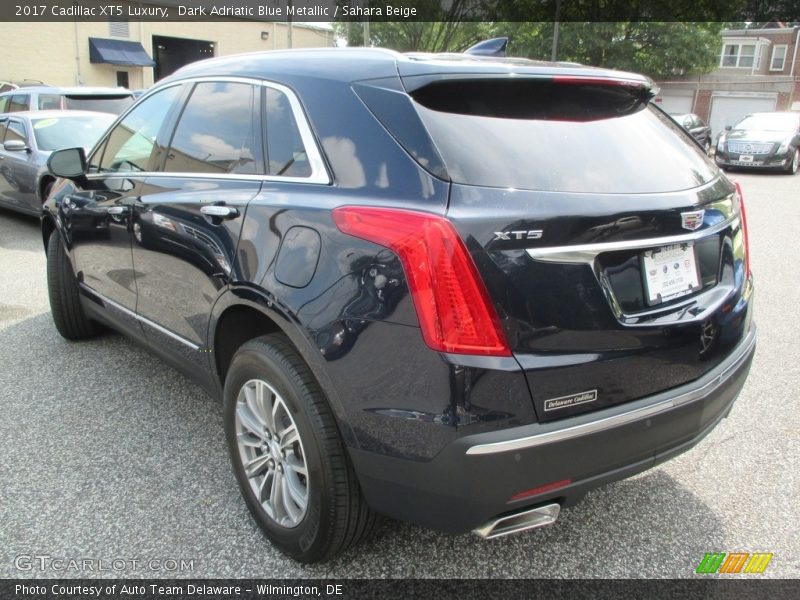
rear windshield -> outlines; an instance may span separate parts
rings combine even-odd
[[[622,86],[570,84],[534,81],[504,82],[484,80],[436,83],[412,93],[419,113],[441,154],[450,177],[456,183],[493,187],[570,192],[637,193],[674,191],[696,187],[717,177],[717,170],[707,159],[703,152],[671,118],[648,104],[646,96]]]
[[[130,106],[134,101],[132,96],[93,96],[76,95],[72,96],[65,96],[65,108],[72,110],[81,110],[103,112],[115,114],[120,114]]]

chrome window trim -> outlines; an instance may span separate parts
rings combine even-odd
[[[554,247],[532,248],[525,249],[529,256],[535,260],[543,262],[573,263],[593,265],[596,258],[601,253],[624,250],[652,248],[695,241],[704,237],[716,234],[730,227],[735,229],[739,222],[739,216],[735,215],[710,227],[686,234],[636,240]]]
[[[488,455],[527,449],[567,440],[608,430],[663,413],[683,405],[703,398],[720,385],[727,374],[736,369],[749,357],[756,341],[755,328],[752,328],[743,342],[736,351],[735,357],[718,373],[702,386],[682,393],[674,397],[659,401],[651,405],[638,408],[601,419],[516,439],[470,446],[466,451],[466,455]],[[669,394],[669,391],[658,395]]]
[[[145,317],[110,299],[99,293],[84,283],[79,283],[80,287],[89,294],[96,297],[102,302],[111,306],[144,324],[185,345],[194,350],[199,350],[200,346]]]
[[[311,168],[311,175],[307,177],[295,177],[275,175],[224,174],[216,173],[192,172],[187,173],[159,171],[155,172],[127,171],[106,172],[87,174],[87,179],[94,180],[109,177],[199,177],[204,178],[315,184],[320,185],[331,185],[332,179],[312,131],[305,112],[295,92],[290,88],[282,84],[256,78],[221,76],[202,76],[173,81],[151,89],[118,118],[92,150],[91,158],[97,149],[103,145],[111,132],[134,108],[151,96],[172,86],[200,83],[241,83],[270,88],[285,94],[289,101]]]

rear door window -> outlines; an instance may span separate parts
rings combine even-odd
[[[292,177],[308,177],[313,173],[292,108],[288,98],[282,91],[268,87],[266,91],[266,115],[268,170],[269,175]]]
[[[16,94],[11,97],[7,110],[7,112],[16,112],[25,111],[29,109],[29,102],[30,96],[27,94]]]
[[[219,82],[203,82],[196,85],[180,117],[168,151],[164,171],[180,173],[239,174],[264,174],[260,128],[255,107],[261,101],[255,86],[245,83]]]
[[[442,156],[453,182],[479,186],[567,192],[622,193],[663,192],[694,188],[714,179],[718,173],[699,148],[687,138],[674,120],[648,105],[647,100],[622,86],[566,84],[534,80],[494,80],[440,82],[426,86],[412,93],[419,113]]]
[[[10,97],[8,96],[0,96],[0,113],[2,113],[7,112],[7,108],[9,101]]]

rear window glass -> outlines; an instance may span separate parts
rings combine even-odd
[[[41,110],[56,110],[61,109],[61,96],[56,94],[40,94],[38,97],[38,108]]]
[[[81,110],[103,112],[115,114],[120,114],[130,106],[134,101],[131,96],[90,96],[77,95],[73,96],[65,96],[65,108],[71,110]]]
[[[529,81],[482,81],[436,83],[413,92],[418,111],[442,156],[453,182],[481,186],[569,192],[640,193],[674,191],[696,187],[714,179],[718,173],[697,145],[691,142],[671,118],[648,105],[646,96],[623,87]]]

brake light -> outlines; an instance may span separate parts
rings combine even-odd
[[[453,225],[444,218],[433,214],[397,209],[349,206],[333,209],[333,220],[342,232],[389,248],[398,256],[403,266],[424,339],[428,346],[440,352],[497,356],[512,356],[491,300],[474,263]]]
[[[553,77],[554,83],[560,84],[606,86],[619,86],[649,89],[650,85],[645,81],[616,78],[585,76],[557,75]]]
[[[740,185],[737,181],[735,185],[739,200],[740,212],[742,223],[744,242],[744,246],[745,254],[744,258],[745,266],[745,279],[749,278],[751,272],[750,268],[749,247],[749,237],[745,206],[743,195]]]

